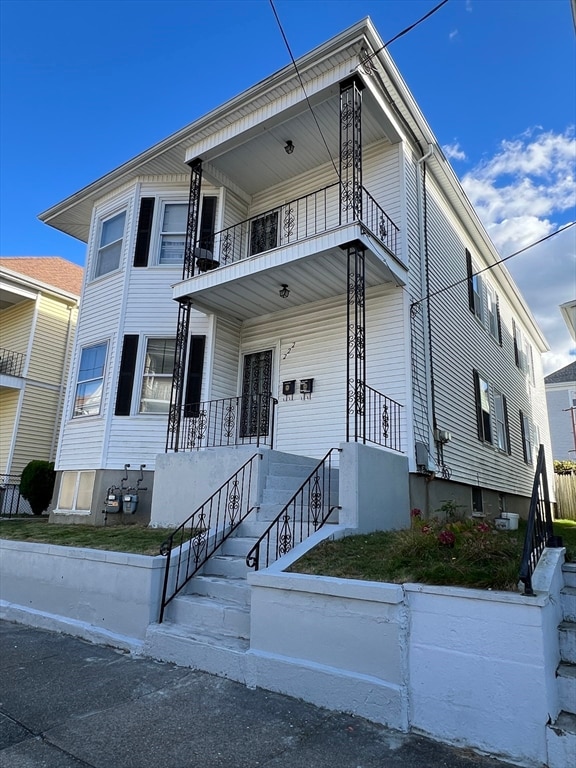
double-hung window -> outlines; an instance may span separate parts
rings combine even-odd
[[[494,389],[493,391],[494,407],[494,417],[496,444],[497,448],[502,451],[507,453],[511,452],[509,432],[507,405],[506,397],[501,393]]]
[[[160,229],[160,239],[158,264],[169,265],[181,264],[183,261],[186,236],[187,218],[187,213],[188,207],[186,203],[165,202],[162,207]]]
[[[533,384],[535,384],[533,354],[532,347],[516,322],[513,320],[514,353],[516,366],[525,374],[528,376]]]
[[[522,411],[520,411],[520,423],[522,438],[524,462],[530,465],[535,464],[538,451],[539,441],[539,435],[537,425]]]
[[[476,397],[478,438],[484,442],[493,443],[492,430],[492,417],[490,403],[490,387],[488,382],[476,371],[474,371],[474,377]]]
[[[76,386],[73,415],[75,417],[99,415],[101,408],[105,366],[107,350],[107,341],[96,345],[82,348]]]
[[[487,326],[490,333],[499,344],[502,344],[501,327],[498,296],[492,286],[486,284],[487,310]]]
[[[511,448],[507,404],[506,397],[481,376],[478,371],[473,370],[476,406],[478,439],[483,442],[491,444],[499,450],[511,454]]]
[[[468,284],[469,306],[471,312],[481,321],[483,321],[483,282],[481,277],[475,271],[470,252],[466,249],[466,260]]]
[[[119,269],[124,235],[126,215],[125,210],[101,222],[99,241],[95,262],[94,277],[96,278]]]
[[[168,338],[159,338],[157,339],[148,339],[147,343],[140,401],[140,413],[168,413],[169,409],[172,385],[175,354],[175,340]]]

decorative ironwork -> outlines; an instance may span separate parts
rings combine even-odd
[[[254,510],[253,499],[257,491],[256,475],[253,471],[256,460],[262,458],[262,454],[255,454],[224,483],[163,542],[160,548],[160,554],[166,558],[159,622],[162,622],[166,607],[249,514]]]
[[[182,280],[186,279],[195,273],[195,256],[196,244],[198,241],[198,235],[200,215],[201,191],[202,169],[202,162],[199,158],[190,163],[191,173],[186,233],[183,266]]]
[[[273,249],[278,246],[278,211],[273,211],[252,220],[250,239],[250,256]]]
[[[24,366],[25,355],[22,353],[0,347],[0,374],[17,377],[21,377]]]
[[[176,451],[198,450],[207,448],[251,444],[258,446],[263,445],[274,446],[275,415],[277,400],[268,393],[251,396],[248,414],[253,414],[253,418],[248,418],[246,430],[240,429],[238,414],[248,408],[245,396],[241,396],[192,404],[187,403],[182,406],[178,439],[178,443],[172,438],[168,449]],[[247,428],[252,423],[253,429]]]
[[[361,243],[355,242],[347,245],[347,331],[348,335],[347,348],[347,379],[348,385],[346,424],[346,440],[366,442],[366,426],[364,402],[364,389],[366,378],[365,296],[365,251]]]
[[[524,585],[524,594],[533,596],[532,576],[545,547],[562,547],[562,539],[554,534],[551,508],[544,451],[544,446],[540,444],[538,455],[526,531],[519,577]]]
[[[340,166],[339,170],[340,182],[340,224],[362,220],[362,149],[361,116],[362,96],[361,92],[364,87],[359,77],[355,76],[341,83],[340,90]]]
[[[0,474],[0,516],[9,518],[17,514],[25,512],[30,512],[29,503],[20,495],[20,475],[6,474]]]
[[[387,438],[389,433],[390,425],[390,417],[388,404],[384,403],[382,410],[381,423],[382,435],[384,442]]]
[[[402,451],[401,434],[401,413],[402,405],[367,385],[362,386],[362,406],[366,416],[366,425],[365,442],[372,443],[400,452]]]
[[[283,224],[283,228],[285,237],[289,239],[292,235],[294,231],[294,227],[296,220],[294,210],[291,206],[287,206],[284,211]]]
[[[169,407],[167,428],[166,451],[171,449],[177,452],[180,441],[180,437],[182,410],[182,404],[184,392],[186,369],[187,348],[189,336],[191,301],[187,296],[179,300],[179,306],[175,347],[175,354],[170,403]]]
[[[257,353],[245,355],[244,360],[242,391],[242,405],[240,415],[240,437],[244,438],[252,436],[267,436],[269,429],[269,400],[262,397],[263,393],[270,393],[272,382],[272,350],[265,350]],[[264,395],[267,399],[269,394]]]
[[[325,524],[334,510],[339,508],[337,502],[338,483],[336,466],[339,450],[333,447],[319,463],[285,506],[271,523],[247,555],[246,562],[248,568],[256,569],[265,568],[280,557],[288,553],[291,549]]]

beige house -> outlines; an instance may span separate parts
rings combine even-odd
[[[55,456],[69,363],[77,320],[83,273],[83,268],[60,257],[0,257],[0,475],[18,476],[29,461],[34,459],[53,460]]]

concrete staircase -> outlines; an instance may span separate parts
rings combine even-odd
[[[319,460],[287,454],[279,454],[279,461],[271,461],[265,480],[260,507],[241,524],[184,589],[167,607],[163,624],[152,624],[148,630],[143,651],[145,655],[202,670],[237,680],[245,680],[245,654],[249,647],[250,627],[250,588],[247,582],[246,556],[274,518],[278,515],[317,465]],[[333,470],[333,486],[337,489],[337,470]],[[331,503],[338,504],[334,494]]]
[[[547,727],[548,759],[548,768],[566,768],[576,764],[576,563],[565,563],[563,567],[564,586],[561,592],[561,602],[563,614],[563,620],[559,626],[560,653],[561,661],[557,670],[557,680],[561,711],[555,722]]]

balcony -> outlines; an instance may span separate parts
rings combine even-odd
[[[208,240],[200,241],[194,252],[193,276],[174,286],[174,299],[190,295],[194,307],[208,313],[225,314],[244,319],[346,293],[347,270],[345,245],[352,241],[360,241],[366,249],[366,283],[368,287],[386,283],[403,284],[407,270],[398,257],[399,231],[395,223],[369,192],[362,187],[362,214],[360,220],[353,218],[352,208],[340,215],[340,185],[335,183],[266,211],[216,233]],[[279,299],[278,289],[284,284],[289,286],[289,295]]]
[[[25,359],[25,354],[11,350],[0,348],[0,376],[5,377],[21,377],[23,371]]]

